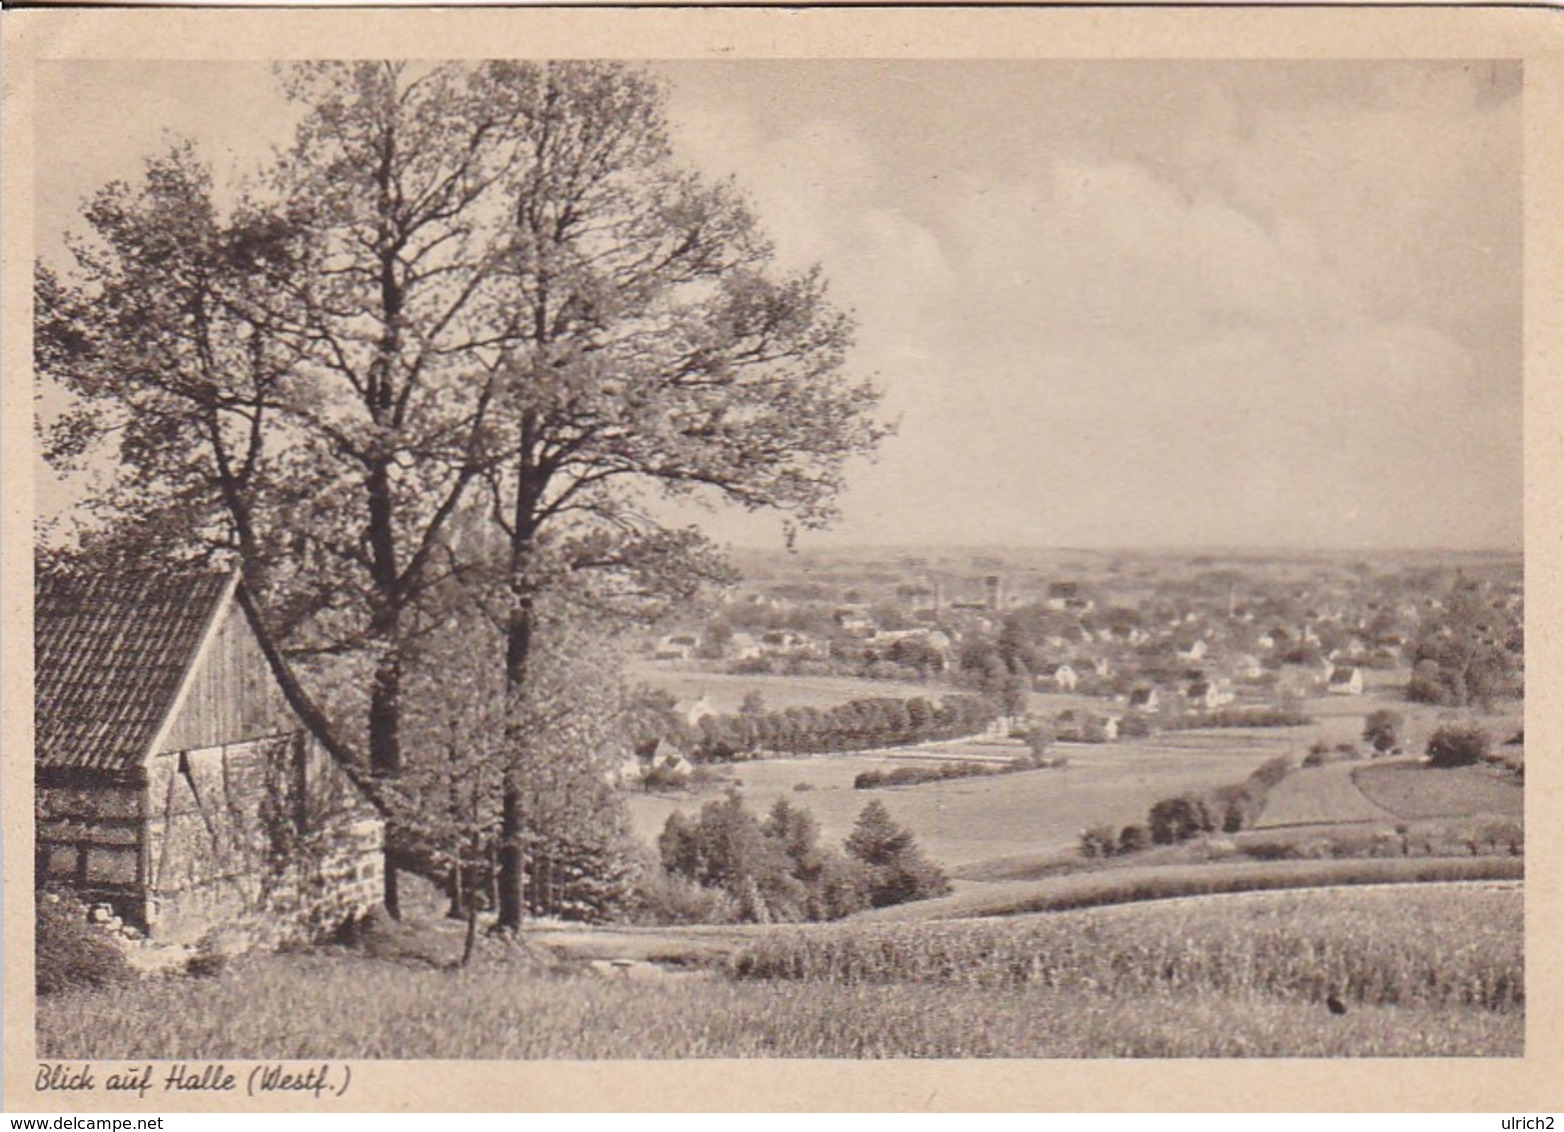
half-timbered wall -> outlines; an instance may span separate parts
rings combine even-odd
[[[86,771],[36,785],[36,859],[38,883],[70,885],[90,900],[111,901],[120,915],[159,940],[191,942],[218,926],[263,922],[277,938],[310,934],[369,910],[382,899],[383,822],[340,768],[309,734],[283,697],[242,607],[229,602],[188,673],[172,712],[135,782]]]
[[[381,898],[382,823],[330,758],[302,733],[157,755],[148,764],[146,840],[147,926],[154,938],[190,941],[215,926],[254,917],[269,918],[277,936],[306,935],[371,909]]]

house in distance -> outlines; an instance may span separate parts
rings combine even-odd
[[[102,902],[154,940],[191,943],[216,926],[265,925],[277,939],[319,934],[369,910],[383,899],[384,820],[363,792],[290,706],[265,651],[247,603],[238,599],[239,575],[203,571],[84,575],[46,570],[37,578],[35,598],[35,884],[71,888],[89,902]]]

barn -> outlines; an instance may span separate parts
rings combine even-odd
[[[215,927],[251,923],[276,939],[320,934],[382,901],[384,822],[376,807],[290,706],[268,658],[237,574],[204,571],[82,574],[41,569],[35,588],[35,884],[73,888],[88,901],[112,904],[117,914],[155,940],[191,943]]]

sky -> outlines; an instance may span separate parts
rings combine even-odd
[[[659,62],[677,152],[706,174],[736,178],[787,267],[821,264],[834,298],[859,324],[851,374],[875,379],[898,431],[873,462],[853,465],[839,523],[800,545],[1217,546],[1518,549],[1522,546],[1521,68],[1508,62],[831,61]],[[39,254],[56,263],[84,198],[109,178],[131,178],[167,132],[193,135],[221,170],[244,170],[288,133],[292,114],[264,65],[78,62],[44,68],[37,110]],[[777,518],[717,512],[691,516],[722,542],[780,546]],[[45,513],[68,496],[42,477],[38,497]]]

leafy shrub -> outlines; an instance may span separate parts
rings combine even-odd
[[[1396,748],[1400,743],[1405,720],[1401,714],[1387,709],[1380,709],[1366,715],[1362,736],[1363,740],[1371,745],[1374,751],[1382,754]]]
[[[1203,794],[1191,792],[1159,801],[1149,810],[1147,826],[1151,842],[1162,845],[1175,844],[1201,834],[1214,832],[1235,833],[1252,827],[1263,811],[1269,790],[1293,771],[1291,761],[1284,756],[1278,756],[1264,762],[1243,783],[1221,787]]]
[[[826,851],[821,854],[819,864],[812,879],[807,907],[808,919],[816,921],[836,920],[869,907],[871,902],[872,874],[868,867],[856,859],[834,851]]]
[[[885,770],[873,769],[861,772],[854,779],[854,789],[912,786],[971,777],[982,777],[1065,765],[1068,761],[1061,757],[1051,759],[1020,755],[1004,764],[969,761],[944,763],[934,766],[906,766]]]
[[[1124,826],[1119,835],[1118,850],[1119,854],[1127,854],[1140,851],[1148,847],[1151,843],[1150,834],[1146,827],[1138,824]]]
[[[216,978],[226,970],[230,961],[230,956],[224,952],[201,948],[185,962],[184,974],[198,978]]]
[[[1033,722],[1017,736],[1026,742],[1031,756],[1035,760],[1043,759],[1050,745],[1058,738],[1051,724],[1039,720]]]
[[[1059,741],[1075,743],[1100,744],[1111,742],[1110,738],[1107,719],[1090,713],[1076,713],[1072,711],[1065,711],[1056,716],[1055,735]]]
[[[1436,767],[1452,767],[1472,765],[1478,762],[1487,754],[1490,740],[1485,730],[1477,723],[1460,723],[1443,725],[1429,738],[1426,751],[1430,764]]]
[[[1293,768],[1289,759],[1285,756],[1277,756],[1266,761],[1250,775],[1248,781],[1265,789],[1273,787],[1289,775]]]
[[[1148,824],[1153,842],[1160,845],[1176,844],[1200,834],[1214,831],[1218,825],[1206,799],[1196,794],[1187,793],[1176,797],[1162,800],[1152,806],[1148,816]]]
[[[1119,724],[1119,735],[1122,739],[1143,738],[1151,737],[1153,731],[1153,726],[1151,720],[1141,713],[1131,713],[1122,717]]]
[[[1436,662],[1424,661],[1416,665],[1405,692],[1409,701],[1441,706],[1458,703],[1464,698],[1464,687],[1458,690],[1447,683]],[[1453,678],[1458,678],[1460,674],[1453,674]]]
[[[639,879],[629,911],[630,918],[637,923],[664,925],[723,924],[738,922],[739,916],[738,903],[722,889],[701,886],[685,878],[660,869],[646,869]]]
[[[1245,843],[1242,847],[1242,851],[1246,856],[1263,861],[1289,860],[1302,858],[1304,855],[1297,842],[1285,840],[1277,841],[1253,841]]]
[[[1211,793],[1211,804],[1222,832],[1235,833],[1251,827],[1257,819],[1264,806],[1264,791],[1255,789],[1248,782],[1242,785],[1221,787]]]
[[[35,961],[36,991],[39,995],[51,994],[77,987],[103,986],[129,981],[134,975],[124,953],[103,929],[90,923],[88,908],[70,893],[41,892],[36,899],[36,928]]]
[[[1306,767],[1318,767],[1345,761],[1356,761],[1363,757],[1360,749],[1356,744],[1349,742],[1342,742],[1333,747],[1323,742],[1315,742],[1301,763]]]
[[[641,778],[641,785],[647,792],[662,792],[683,789],[692,782],[692,774],[686,769],[659,764],[648,769]]]
[[[1079,839],[1081,856],[1090,859],[1113,857],[1118,850],[1118,838],[1113,827],[1108,825],[1099,825],[1083,830]]]

